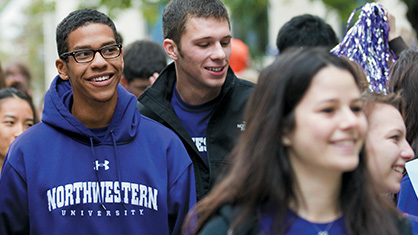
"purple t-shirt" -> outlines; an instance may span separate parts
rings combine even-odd
[[[180,121],[192,139],[196,146],[204,162],[208,165],[207,151],[206,140],[206,132],[209,121],[217,104],[219,100],[218,98],[203,104],[199,105],[191,105],[184,102],[181,98],[176,89],[174,89],[173,95],[171,100],[171,104],[175,111]]]
[[[306,220],[302,218],[289,209],[286,219],[289,225],[288,229],[286,230],[284,234],[287,235],[301,234],[308,235],[315,235],[319,234],[319,231],[326,231],[330,234],[349,235],[345,230],[344,216],[330,223],[313,223]],[[274,219],[273,213],[268,212],[264,212],[260,222],[260,234],[266,235],[275,234],[272,232]]]

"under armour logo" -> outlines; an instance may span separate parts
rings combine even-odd
[[[241,124],[238,123],[237,126],[237,128],[241,130],[241,131],[245,131],[246,124],[245,121]]]
[[[97,170],[98,172],[99,167],[104,167],[104,170],[108,170],[111,168],[107,165],[109,165],[109,161],[107,160],[104,161],[104,163],[99,163],[98,159],[97,161],[96,159],[95,164],[94,170]]]

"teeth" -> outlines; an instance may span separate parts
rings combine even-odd
[[[392,169],[398,172],[403,173],[404,173],[404,168],[402,167],[397,166],[399,167],[393,167]]]
[[[338,142],[338,145],[348,146],[352,146],[354,143],[354,141],[349,140],[351,141],[346,140],[348,141],[342,141]]]
[[[208,68],[208,70],[216,72],[218,72],[222,71],[223,67],[219,68]]]
[[[105,80],[109,79],[109,76],[101,76],[103,77],[99,77],[91,79],[92,81],[97,82],[105,81]]]

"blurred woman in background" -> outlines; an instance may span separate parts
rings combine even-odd
[[[33,125],[37,122],[37,119],[34,107],[29,96],[23,92],[18,90],[14,88],[4,88],[0,90],[0,161],[1,167],[9,147],[16,137]]]

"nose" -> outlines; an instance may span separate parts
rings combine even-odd
[[[403,147],[401,153],[401,158],[404,159],[406,160],[404,161],[409,161],[413,159],[415,155],[414,151],[413,150],[409,144],[406,140],[402,141],[404,142]]]
[[[213,50],[211,55],[211,59],[216,60],[222,60],[226,58],[226,51],[225,53],[226,48],[221,45],[221,43],[215,43],[213,47]]]
[[[16,125],[15,127],[14,134],[14,138],[15,138],[21,134],[25,129],[24,125],[22,124],[20,125]]]
[[[101,54],[97,51],[95,54],[94,58],[91,62],[91,66],[96,67],[100,67],[104,66],[107,62],[106,63],[106,59],[103,58]]]
[[[349,108],[348,108],[344,111],[346,112],[342,112],[341,117],[341,123],[340,125],[342,129],[349,129],[353,128],[358,127],[361,121],[361,116],[359,116],[359,114],[354,112]]]

